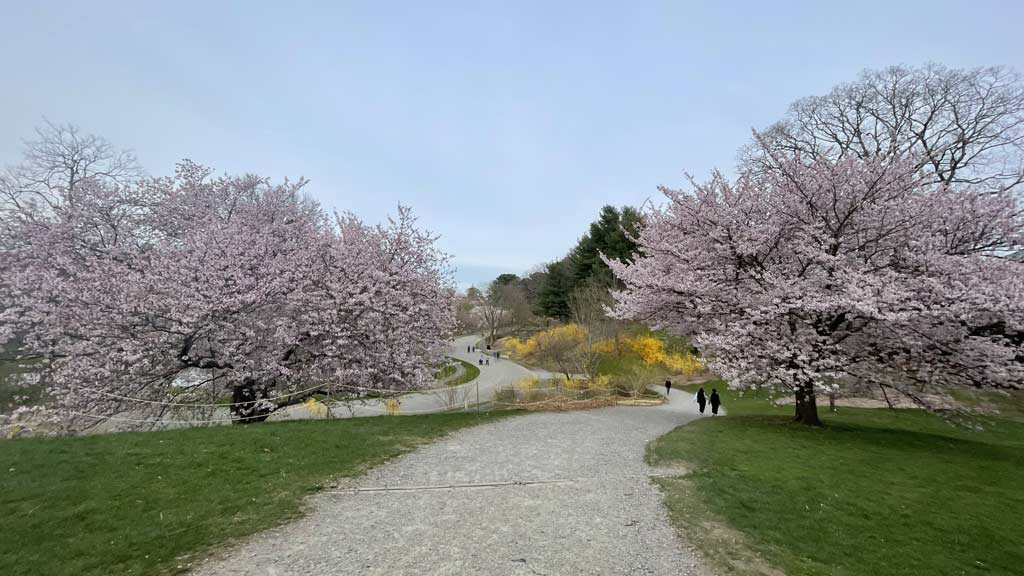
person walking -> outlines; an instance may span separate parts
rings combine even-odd
[[[695,396],[695,401],[698,405],[700,414],[704,414],[707,398],[704,390],[702,386],[698,391]]]
[[[718,414],[718,410],[721,403],[720,397],[716,389],[713,388],[709,400],[713,416]]]
[[[666,391],[666,395],[670,395],[671,389],[672,384],[670,379],[666,379],[665,384]]]

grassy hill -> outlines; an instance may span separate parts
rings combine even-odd
[[[447,414],[270,423],[252,425],[63,438],[31,438],[0,441],[0,572],[7,576],[145,574],[181,572],[213,546],[281,523],[299,514],[303,497],[339,478],[358,475],[370,467],[456,429],[491,421],[512,412]]]
[[[938,416],[918,410],[840,408],[837,414],[822,413],[826,427],[815,429],[789,423],[792,408],[776,408],[763,399],[743,397],[727,391],[723,394],[728,416],[702,419],[674,431],[649,445],[649,460],[656,465],[691,469],[685,477],[661,480],[672,518],[719,568],[722,574],[772,574],[841,576],[1019,574],[1024,562],[1024,542],[1019,531],[1024,512],[1024,496],[1020,482],[1024,475],[1024,420],[1013,417],[977,419],[981,431],[951,425]]]

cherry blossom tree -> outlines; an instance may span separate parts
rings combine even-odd
[[[617,316],[644,321],[693,338],[713,368],[737,388],[770,387],[795,395],[795,420],[818,425],[816,394],[847,382],[869,383],[926,404],[925,392],[953,386],[1024,388],[1024,264],[1007,257],[1024,245],[1022,207],[1009,190],[981,194],[947,186],[912,168],[920,164],[915,158],[775,156],[765,147],[777,169],[731,182],[718,173],[707,183],[694,183],[692,192],[662,189],[668,200],[665,207],[650,209],[639,239],[642,255],[633,263],[609,263],[627,288],[617,295]]]
[[[302,195],[303,181],[274,184],[255,176],[212,178],[209,169],[184,161],[171,178],[146,179],[128,186],[95,177],[79,181],[72,193],[56,188],[57,202],[20,204],[2,219],[0,343],[18,335],[26,352],[49,360],[50,394],[66,428],[85,428],[100,418],[131,410],[133,419],[159,419],[175,404],[214,402],[230,393],[232,418],[241,423],[263,421],[272,411],[344,385],[389,391],[416,388],[431,381],[430,365],[437,359],[454,320],[454,295],[446,257],[436,249],[433,236],[417,228],[410,210],[401,207],[396,218],[383,226],[368,226],[351,214],[328,217],[316,202]]]

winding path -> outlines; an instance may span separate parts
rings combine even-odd
[[[466,361],[479,367],[480,375],[469,383],[458,386],[454,396],[446,395],[444,386],[438,389],[405,394],[400,397],[399,414],[417,414],[435,412],[489,402],[495,389],[509,385],[526,376],[550,377],[549,373],[531,370],[506,359],[496,359],[491,356],[489,365],[478,365],[478,360],[484,356],[478,352],[466,352],[467,346],[471,346],[481,339],[477,334],[454,339],[446,355]],[[380,415],[387,411],[383,400],[371,399],[348,402],[334,402],[330,403],[332,416],[342,418]],[[297,419],[310,419],[309,408],[298,404],[272,417],[273,420]]]
[[[672,529],[643,457],[647,442],[698,417],[690,394],[674,393],[669,404],[652,407],[618,407],[578,412],[534,413],[463,430],[373,470],[369,474],[310,499],[308,514],[296,522],[261,533],[199,566],[196,576],[254,575],[347,574],[616,575],[709,574],[688,543]],[[494,385],[517,371],[493,362],[482,371],[482,386]]]

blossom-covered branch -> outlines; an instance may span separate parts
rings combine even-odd
[[[150,400],[214,399],[230,393],[235,417],[244,422],[262,420],[277,407],[302,400],[288,393],[342,384],[389,390],[416,388],[430,381],[429,365],[441,355],[441,344],[454,322],[454,294],[446,257],[436,249],[433,236],[417,228],[411,212],[404,206],[387,226],[367,226],[350,214],[329,218],[316,202],[302,196],[303,181],[276,185],[256,176],[212,178],[209,169],[184,161],[171,178],[148,179],[126,186],[98,179],[86,179],[61,202],[22,205],[3,218],[3,294],[0,298],[0,341],[18,336],[25,351],[49,358],[51,395],[70,429],[92,422],[71,414],[110,415],[126,409],[159,417],[161,404],[126,404],[122,397]],[[203,386],[180,386],[174,382],[195,370],[210,372]]]
[[[1024,220],[1012,191],[981,194],[943,186],[914,171],[915,159],[774,157],[777,170],[731,182],[718,173],[708,183],[694,183],[692,192],[662,189],[669,201],[664,208],[650,210],[639,241],[643,255],[634,263],[609,262],[627,289],[616,296],[619,317],[643,320],[693,338],[716,370],[737,387],[771,386],[796,395],[798,420],[816,424],[815,392],[850,382],[872,382],[920,399],[922,388],[957,385],[1024,388],[1024,265],[1007,257],[1024,246]]]

